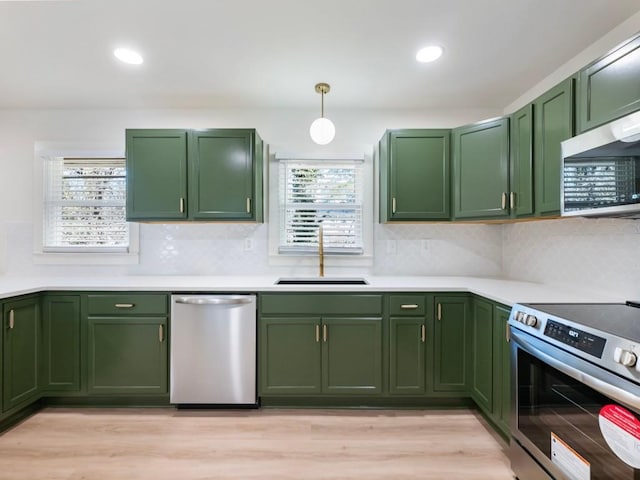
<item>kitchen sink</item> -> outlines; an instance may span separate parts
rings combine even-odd
[[[291,277],[289,278],[280,278],[274,283],[277,285],[368,285],[368,282],[363,278],[348,278],[344,277],[340,278],[322,277],[303,278],[301,277]]]

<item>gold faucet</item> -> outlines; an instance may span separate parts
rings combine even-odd
[[[319,276],[324,278],[324,258],[323,235],[323,227],[321,222],[318,227],[318,231],[319,259]]]

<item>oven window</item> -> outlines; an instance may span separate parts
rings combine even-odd
[[[551,437],[552,433],[559,438],[590,464],[591,480],[618,479],[640,479],[640,470],[635,469],[623,462],[611,451],[601,433],[599,425],[599,414],[602,406],[616,404],[606,397],[551,367],[521,349],[517,349],[518,404],[517,415],[517,428],[530,441],[551,461]]]

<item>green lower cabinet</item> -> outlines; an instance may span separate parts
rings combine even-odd
[[[40,339],[42,331],[39,296],[32,296],[3,303],[3,411],[7,411],[15,407],[37,400],[40,394],[39,381]]]
[[[391,394],[424,395],[426,391],[426,326],[424,317],[390,317],[389,376],[389,390]]]
[[[510,314],[509,308],[501,305],[494,305],[494,370],[494,382],[493,389],[494,395],[493,418],[496,425],[505,436],[509,435],[510,422],[511,396],[511,368],[510,345],[508,338],[508,322]]]
[[[259,345],[260,373],[260,395],[295,394],[319,394],[322,389],[321,366],[321,323],[319,317],[303,318],[273,318],[263,317],[260,321],[260,341]]]
[[[322,318],[323,339],[322,346],[322,387],[324,393],[341,395],[348,394],[378,394],[382,392],[382,318],[329,318]]]
[[[472,397],[477,404],[487,412],[492,412],[493,406],[494,369],[493,320],[493,307],[492,303],[478,298],[473,299],[472,345],[472,364],[471,371],[472,375],[471,390]]]
[[[433,391],[435,392],[467,394],[469,378],[469,357],[471,350],[470,334],[469,301],[468,296],[435,296],[435,306],[433,364]]]
[[[79,392],[81,388],[80,362],[81,358],[80,339],[81,324],[80,303],[80,295],[45,295],[43,299],[43,327],[42,360],[41,368],[43,393],[57,396],[67,392]]]
[[[88,317],[87,322],[87,383],[88,393],[101,395],[124,394],[167,394],[167,321],[166,317]]]

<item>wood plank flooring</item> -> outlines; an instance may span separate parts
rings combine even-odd
[[[257,479],[297,480],[306,479],[366,479],[405,480],[414,479],[509,480],[513,478],[505,452],[506,445],[489,429],[478,414],[468,410],[428,411],[408,410],[285,410],[266,409],[243,411],[151,409],[68,409],[50,408],[42,411],[0,436],[0,480],[154,480]]]

